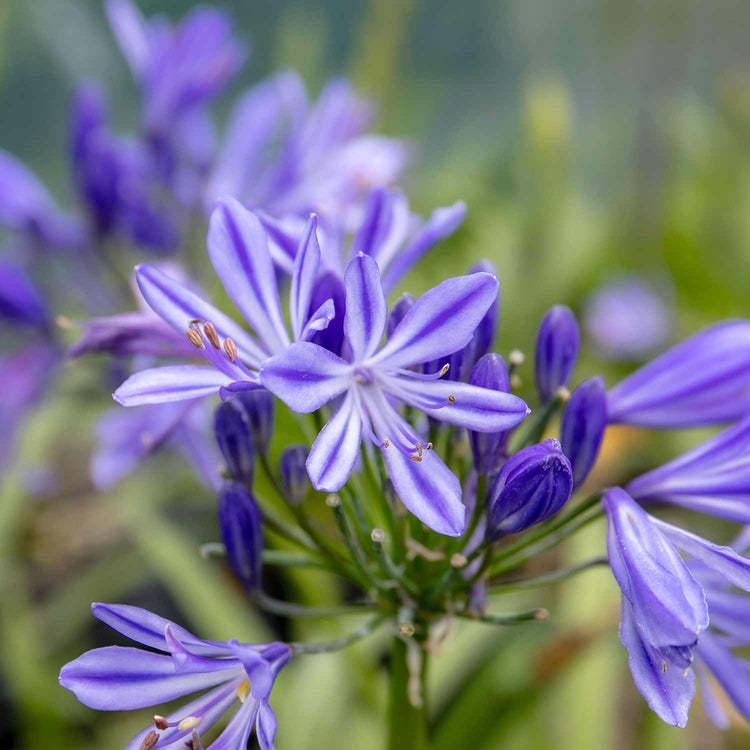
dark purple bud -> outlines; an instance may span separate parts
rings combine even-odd
[[[246,413],[256,451],[261,454],[267,453],[273,431],[274,411],[274,397],[270,392],[264,389],[257,389],[235,393],[232,400],[242,406]]]
[[[499,469],[504,459],[505,432],[483,433],[471,431],[470,437],[475,469],[479,474],[489,474]],[[503,359],[499,354],[491,353],[483,356],[474,367],[469,378],[469,384],[488,389],[508,393],[510,389],[507,369]]]
[[[216,409],[214,415],[214,430],[216,441],[226,464],[227,470],[231,478],[248,486],[252,486],[255,458],[255,451],[250,424],[245,412],[236,402],[234,398],[223,402]]]
[[[228,562],[233,571],[248,591],[252,592],[260,588],[262,568],[263,534],[261,513],[250,491],[237,482],[224,482],[221,487],[218,496],[218,515],[221,534]]]
[[[306,467],[306,461],[309,454],[309,448],[302,444],[291,444],[284,449],[279,460],[279,469],[281,477],[288,500],[294,505],[302,503],[311,487]]]
[[[407,313],[415,303],[414,297],[408,293],[404,293],[394,304],[391,309],[389,314],[387,326],[387,333],[389,337]]]
[[[542,321],[537,338],[535,370],[536,384],[543,403],[548,402],[559,387],[567,385],[576,363],[580,339],[577,321],[571,310],[565,306],[559,305],[550,309]]]
[[[606,391],[604,381],[600,375],[582,382],[573,393],[565,408],[562,419],[561,430],[561,442],[563,451],[570,461],[573,470],[574,488],[578,487],[585,479],[595,463],[603,438],[607,423]]]
[[[15,322],[42,327],[46,327],[49,323],[49,313],[45,302],[36,286],[29,276],[19,267],[10,263],[0,263],[0,316]]]
[[[552,516],[561,510],[571,496],[573,481],[571,465],[563,453],[559,441],[550,439],[523,449],[514,455],[504,464],[497,477],[490,494],[490,507],[486,537],[491,541],[508,534],[519,532]]]

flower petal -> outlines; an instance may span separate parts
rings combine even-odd
[[[636,687],[651,709],[665,722],[675,726],[683,727],[687,724],[689,708],[695,693],[693,672],[668,663],[659,650],[647,644],[641,636],[635,622],[629,601],[623,596],[620,635],[621,641],[628,651],[628,663]]]
[[[333,299],[328,298],[310,316],[299,338],[302,341],[308,341],[317,333],[326,329],[335,316],[335,307]]]
[[[143,74],[151,54],[149,39],[149,30],[146,22],[136,5],[130,0],[106,0],[105,9],[110,26],[120,49],[135,77],[139,77]]]
[[[696,653],[705,663],[711,671],[718,682],[740,712],[746,719],[750,718],[750,670],[747,663],[731,652],[729,648],[723,646],[718,638],[712,634],[702,637],[700,644],[696,649]]]
[[[216,740],[206,750],[246,750],[259,707],[258,700],[248,697]]]
[[[362,429],[361,419],[356,409],[355,398],[352,393],[348,393],[336,413],[316,438],[306,462],[308,473],[315,489],[324,492],[336,492],[345,484],[349,477],[359,454]]]
[[[99,710],[128,710],[157,705],[205,688],[221,684],[237,674],[237,661],[232,659],[230,669],[206,673],[176,673],[172,657],[135,648],[111,646],[88,651],[62,668],[59,679],[61,685],[75,694],[78,700],[91,708]]]
[[[372,356],[377,349],[384,333],[387,319],[387,307],[380,280],[380,273],[377,263],[369,256],[359,252],[349,263],[345,272],[344,280],[346,291],[346,309],[344,321],[345,337],[351,349],[354,361],[362,361]]]
[[[228,377],[212,367],[195,365],[172,365],[144,370],[131,375],[115,392],[112,397],[123,406],[136,406],[144,404],[165,403],[208,396],[218,393],[220,387],[228,384]]]
[[[476,327],[497,296],[499,285],[497,279],[489,273],[476,273],[447,280],[422,295],[406,314],[385,345],[371,361],[390,368],[402,368],[429,361],[461,349],[469,342]]]
[[[230,337],[236,345],[241,359],[256,368],[268,355],[244,329],[215,307],[181,284],[152,266],[142,264],[136,267],[136,279],[143,296],[154,311],[181,334],[185,333],[194,319],[211,321],[221,338]]]
[[[256,735],[261,750],[274,750],[274,746],[273,742],[277,728],[277,721],[274,713],[268,701],[264,700],[260,702],[259,710],[256,722]]]
[[[435,209],[423,226],[405,249],[404,248],[386,268],[384,263],[383,282],[383,287],[387,294],[397,283],[400,279],[419,259],[426,252],[435,244],[446,237],[454,233],[463,221],[466,213],[466,204],[460,201],[449,207],[444,207]]]
[[[384,378],[385,388],[408,404],[422,411],[435,419],[476,431],[492,433],[508,430],[519,424],[530,412],[524,401],[512,394],[458,382],[437,380],[425,381],[404,377],[391,376]],[[437,408],[431,408],[431,404],[437,404]]]
[[[260,338],[265,342],[272,353],[279,353],[290,343],[282,317],[275,273],[269,250],[267,236],[257,217],[234,199],[226,198],[218,201],[211,215],[207,244],[211,261],[229,296]]]
[[[315,344],[307,342],[293,344],[284,352],[265,361],[260,375],[261,381],[266,388],[279,398],[292,410],[299,413],[308,413],[314,411],[345,390],[350,382],[351,365],[332,353]]]
[[[295,341],[303,340],[303,334],[318,272],[321,254],[316,233],[318,220],[316,214],[311,214],[302,236],[295,260],[291,283],[289,304],[292,330]]]

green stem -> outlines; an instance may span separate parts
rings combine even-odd
[[[605,557],[598,557],[569,568],[538,576],[535,577],[503,582],[493,586],[492,582],[489,583],[493,593],[506,592],[511,592],[542,587],[565,580],[589,569],[604,565],[608,565],[608,559]]]
[[[486,614],[475,617],[469,613],[465,612],[457,612],[456,615],[463,618],[501,626],[520,624],[531,621],[541,621],[547,619],[549,613],[547,609],[541,608],[537,608],[525,612],[509,615],[500,615]]]
[[[402,571],[393,561],[384,548],[382,541],[378,540],[373,533],[372,544],[375,555],[379,562],[386,576],[396,582],[411,596],[415,598],[419,596],[419,592],[414,583],[404,576]]]
[[[329,607],[313,607],[282,601],[269,596],[261,591],[253,593],[252,600],[260,607],[268,612],[291,618],[317,618],[357,614],[373,609],[376,605],[369,603],[360,605]]]
[[[389,750],[430,750],[425,694],[427,665],[428,652],[421,648],[422,663],[418,673],[414,672],[413,665],[409,665],[409,649],[416,647],[416,642],[407,643],[404,639],[395,636],[391,653],[390,677]]]
[[[380,614],[366,622],[363,626],[344,637],[330,641],[315,643],[302,643],[296,642],[288,644],[295,655],[304,654],[312,654],[327,653],[343,649],[355,642],[363,639],[375,631],[384,622],[391,616],[387,614]]]

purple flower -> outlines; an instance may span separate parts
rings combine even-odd
[[[139,750],[147,737],[158,738],[157,743],[145,745],[163,750],[183,750],[195,729],[201,735],[208,731],[222,716],[236,706],[236,711],[226,727],[207,750],[245,750],[254,725],[258,741],[263,750],[272,749],[276,728],[276,719],[268,701],[277,673],[291,658],[291,650],[285,644],[277,642],[260,645],[245,644],[232,640],[225,643],[201,640],[174,623],[137,607],[122,605],[94,604],[91,609],[94,616],[129,638],[153,650],[112,646],[89,651],[63,667],[60,672],[60,685],[74,693],[80,702],[91,708],[108,711],[131,710],[154,706],[207,689],[202,695],[167,715],[155,717],[154,724],[145,728],[130,741],[125,750]]]
[[[10,322],[17,324],[29,325],[43,330],[48,328],[50,324],[50,315],[46,302],[35,284],[25,271],[18,265],[5,261],[0,261],[0,318],[4,318]]]
[[[629,494],[640,502],[652,501],[673,504],[747,524],[750,520],[750,416],[746,418],[678,458],[631,481],[626,488]]]
[[[503,465],[495,480],[491,490],[486,536],[490,540],[495,540],[505,535],[519,532],[556,514],[570,498],[573,482],[571,467],[557,440],[550,439],[538,444],[527,447],[510,457]]]
[[[475,470],[481,474],[488,474],[492,473],[500,468],[505,458],[505,445],[506,433],[502,432],[489,433],[485,432],[470,432],[470,438]],[[471,385],[501,392],[510,393],[510,388],[507,369],[504,360],[499,354],[491,353],[483,356],[474,367],[468,382]]]
[[[673,324],[671,310],[657,290],[636,276],[627,275],[613,280],[596,289],[586,302],[583,314],[583,327],[594,343],[599,354],[606,359],[618,361],[642,359],[656,351],[666,343]]]
[[[248,487],[252,486],[255,464],[255,449],[247,416],[241,405],[235,403],[235,399],[230,399],[220,404],[214,412],[214,436],[225,463],[228,475],[233,479],[244,484]]]
[[[567,385],[574,369],[577,359],[580,340],[578,325],[574,315],[570,309],[561,305],[549,309],[540,326],[536,346],[535,371],[536,384],[543,403],[549,401],[559,387]]]
[[[262,209],[275,217],[292,216],[305,217],[315,211],[324,219],[343,217],[348,230],[350,221],[358,215],[365,195],[374,186],[391,184],[397,179],[408,161],[408,149],[401,141],[366,133],[372,119],[372,107],[357,96],[345,80],[333,80],[326,85],[315,104],[309,104],[302,80],[294,72],[284,72],[275,75],[247,91],[236,103],[206,193],[207,206],[220,195],[233,195],[252,208]]]
[[[684,727],[694,692],[694,677],[691,667],[695,651],[706,638],[706,630],[713,616],[710,607],[715,598],[709,597],[692,572],[698,565],[727,585],[734,585],[750,592],[750,562],[728,547],[722,547],[650,516],[621,488],[607,490],[603,501],[608,520],[608,551],[610,566],[622,592],[621,640],[629,653],[629,664],[635,684],[653,711],[668,723]],[[691,560],[685,562],[678,552],[686,554]]]
[[[516,426],[529,412],[523,401],[509,394],[440,380],[442,373],[423,375],[408,369],[422,362],[444,356],[466,345],[497,293],[498,282],[491,274],[480,273],[448,280],[428,292],[416,301],[383,347],[379,347],[386,327],[387,308],[376,261],[362,252],[351,261],[345,273],[346,298],[345,337],[350,357],[348,361],[312,343],[298,343],[263,363],[261,383],[296,412],[312,412],[338,396],[344,396],[336,412],[313,444],[306,466],[315,489],[334,493],[343,486],[352,472],[363,435],[381,449],[395,489],[405,506],[432,529],[448,535],[459,535],[465,525],[460,483],[426,442],[396,411],[392,401],[401,401],[434,418],[478,431],[496,432]]]
[[[143,265],[136,267],[136,279],[144,298],[158,315],[193,344],[195,353],[204,356],[209,365],[173,365],[141,371],[130,377],[114,394],[115,400],[126,406],[184,400],[210,395],[222,390],[223,394],[260,387],[258,372],[262,363],[271,354],[283,351],[291,342],[284,323],[273,265],[265,232],[256,217],[236,201],[227,199],[219,202],[211,217],[208,239],[208,250],[211,261],[227,292],[259,338],[255,338],[230,318],[183,285],[151,266]],[[309,220],[294,266],[290,299],[291,326],[294,341],[305,341],[327,326],[334,314],[332,301],[328,300],[309,315],[310,305],[320,260],[320,251],[315,233],[316,219],[313,215]]]
[[[603,378],[598,376],[582,382],[573,393],[564,410],[561,426],[561,442],[563,451],[570,461],[573,470],[574,488],[578,487],[585,479],[595,463],[604,435],[607,423],[606,400],[606,392]]]
[[[218,498],[218,512],[219,524],[228,562],[234,573],[249,592],[255,591],[261,586],[263,540],[263,533],[261,512],[254,498],[248,489],[238,482],[224,482],[219,489]]]
[[[735,420],[750,412],[750,320],[730,320],[708,327],[664,353],[629,376],[611,390],[608,395],[608,417],[610,422],[662,428],[685,427],[725,422]]]

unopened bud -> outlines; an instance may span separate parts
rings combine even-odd
[[[214,413],[214,432],[217,443],[225,462],[227,470],[231,478],[248,486],[252,485],[255,461],[255,453],[250,425],[245,411],[233,398],[219,404]]]
[[[237,393],[231,398],[241,404],[245,410],[251,430],[255,447],[258,453],[263,454],[267,453],[273,431],[274,411],[274,397],[270,392],[264,389],[256,389]]]
[[[220,489],[218,496],[218,510],[219,524],[228,562],[234,573],[249,592],[256,591],[261,584],[263,541],[262,516],[256,502],[248,489],[236,482],[224,482]]]
[[[279,460],[279,471],[288,501],[293,505],[298,505],[302,503],[311,487],[306,467],[306,461],[309,454],[308,446],[301,444],[291,444],[284,449]]]
[[[603,378],[595,377],[581,383],[573,393],[564,410],[561,425],[561,443],[563,451],[571,463],[573,474],[574,488],[578,487],[585,480],[596,460],[604,435],[607,423],[607,406],[606,391]]]
[[[505,432],[490,433],[476,432],[472,431],[469,433],[475,469],[480,474],[489,474],[499,469],[504,459]],[[492,353],[483,356],[474,367],[469,380],[469,384],[494,391],[509,392],[510,388],[507,369],[501,355]]]
[[[519,532],[556,514],[570,498],[573,484],[572,469],[557,440],[551,439],[523,449],[509,458],[500,471],[491,490],[486,535],[487,540],[495,540],[504,535]]]
[[[536,350],[535,373],[537,388],[543,403],[549,402],[559,386],[566,386],[575,367],[580,341],[579,329],[575,316],[568,307],[559,305],[550,309],[542,321],[537,338]]]

